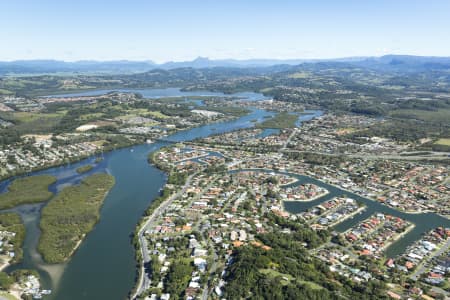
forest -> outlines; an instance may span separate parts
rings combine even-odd
[[[48,200],[52,197],[53,193],[48,190],[50,185],[56,182],[56,178],[52,176],[46,175],[37,175],[39,176],[22,177],[24,178],[15,179],[10,185],[7,192],[0,194],[0,209],[12,208],[19,205],[43,202]]]
[[[301,223],[290,221],[269,213],[269,222],[274,222],[279,225],[280,229],[287,228],[293,229],[292,233],[268,233],[256,235],[256,239],[271,249],[266,250],[249,245],[238,248],[233,252],[231,265],[227,268],[225,295],[226,299],[242,299],[246,298],[257,299],[315,299],[319,300],[330,299],[387,299],[384,282],[376,279],[363,284],[357,284],[330,271],[327,265],[310,254],[307,249],[317,247],[328,239],[327,232],[316,232]]]
[[[106,174],[95,174],[83,179],[81,184],[64,188],[59,194],[49,201],[49,202],[42,210],[40,225],[42,233],[39,240],[38,250],[42,255],[45,261],[51,263],[58,263],[63,262],[71,256],[78,245],[88,233],[92,230],[99,219],[100,215],[100,209],[107,194],[114,185],[114,177]]]

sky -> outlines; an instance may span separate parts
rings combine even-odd
[[[304,58],[330,58],[360,56],[380,56],[386,54],[401,54],[439,56],[450,56],[450,0],[272,0],[75,0],[0,0],[0,61],[26,59],[52,59],[69,61],[84,60],[151,60],[158,62],[191,60],[199,56],[215,59],[243,59],[264,58],[281,59]]]

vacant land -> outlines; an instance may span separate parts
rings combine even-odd
[[[19,205],[26,204],[42,202],[49,200],[53,194],[48,190],[49,185],[53,184],[56,180],[56,178],[52,176],[46,175],[39,175],[41,176],[36,176],[20,178],[12,182],[8,189],[8,192],[0,194],[0,209],[12,208]]]
[[[15,124],[14,129],[21,134],[38,133],[48,133],[52,131],[53,127],[57,125],[63,117],[65,112],[52,113],[32,112],[2,112],[0,115],[2,119],[7,120]]]
[[[298,115],[284,112],[278,114],[272,118],[268,119],[261,123],[257,125],[257,127],[262,128],[282,129],[285,128],[294,128],[296,123],[298,119]]]
[[[39,242],[38,249],[46,262],[53,263],[59,263],[65,261],[71,256],[86,234],[90,232],[98,221],[100,216],[100,209],[107,194],[114,184],[114,177],[106,174],[95,174],[84,179],[80,185],[68,187],[64,189],[54,198],[49,203],[42,211],[40,226],[42,233]]]

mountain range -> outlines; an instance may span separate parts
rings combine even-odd
[[[158,64],[152,61],[129,61],[125,60],[109,61],[92,61],[88,60],[84,61],[69,62],[54,60],[21,60],[5,62],[0,62],[0,75],[41,74],[69,73],[92,74],[124,74],[145,72],[155,69],[160,69],[167,70],[181,68],[210,68],[221,67],[244,68],[261,68],[282,65],[297,65],[307,63],[342,62],[366,68],[406,71],[411,70],[450,69],[450,57],[413,56],[409,55],[386,55],[379,57],[354,57],[330,59],[291,59],[287,60],[269,59],[258,59],[240,60],[232,59],[214,60],[204,57],[199,57],[191,61],[175,62],[169,62]]]

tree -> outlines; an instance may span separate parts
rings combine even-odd
[[[4,290],[8,290],[10,287],[14,282],[13,278],[11,278],[8,274],[4,272],[0,272],[0,288]]]

